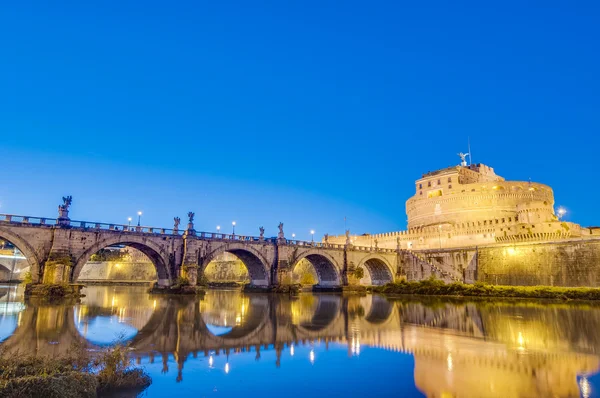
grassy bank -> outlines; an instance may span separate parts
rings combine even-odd
[[[501,286],[478,283],[472,285],[459,283],[446,284],[442,281],[432,279],[418,282],[406,282],[392,283],[382,286],[376,286],[371,288],[371,292],[387,295],[417,295],[440,296],[479,297],[522,298],[545,299],[574,300],[600,300],[600,289],[596,288],[589,288],[577,287],[573,288],[565,287],[537,286]]]
[[[132,368],[127,349],[121,346],[117,346],[108,349],[92,357],[86,350],[75,347],[66,355],[59,357],[48,357],[24,356],[0,351],[0,397],[45,397],[49,398],[92,397],[104,396],[120,392],[129,391],[136,395],[151,384],[151,378],[140,369]]]

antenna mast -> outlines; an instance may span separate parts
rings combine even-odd
[[[472,158],[470,144],[470,137],[468,137],[468,146],[469,162],[469,167],[472,163]]]

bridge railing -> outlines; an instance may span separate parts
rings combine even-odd
[[[58,224],[57,219],[40,217],[30,216],[13,215],[7,214],[0,214],[0,223],[19,223],[26,224],[47,225],[52,226]]]
[[[163,228],[125,224],[95,222],[75,220],[69,220],[69,226],[72,228],[80,228],[86,230],[99,230],[129,233],[135,233],[161,235],[172,235],[179,236],[184,234],[187,230],[181,229]],[[278,239],[273,237],[269,238],[245,235],[230,234],[198,231],[194,231],[194,235],[202,239],[208,239],[223,240],[245,242],[263,242],[276,243]],[[54,226],[59,225],[59,220],[54,218],[37,217],[6,214],[0,214],[0,224],[5,223],[33,224],[43,226]],[[306,241],[293,239],[291,240],[287,239],[285,244],[303,247],[310,247],[341,250],[345,249],[345,244],[336,244],[313,241]],[[350,250],[368,252],[374,252],[395,253],[395,249],[369,247],[363,246],[351,246]]]
[[[385,248],[379,248],[364,246],[352,246],[352,250],[364,252],[369,252],[390,253],[396,253],[397,249]]]

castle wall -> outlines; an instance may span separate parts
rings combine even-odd
[[[537,285],[575,287],[581,286],[590,287],[600,287],[600,238],[583,240],[575,239],[564,241],[537,243],[524,243],[497,245],[474,248],[415,251],[411,253],[423,261],[407,259],[404,264],[404,270],[409,280],[423,280],[433,274],[437,276],[437,272],[426,269],[429,263],[443,271],[461,277],[465,283],[474,283],[478,281],[498,285],[507,285],[530,286]]]
[[[575,286],[600,287],[600,240],[587,240],[585,241],[575,241],[537,244],[525,244],[507,245],[496,247],[487,247],[479,250],[478,260],[477,279],[487,283],[507,285],[534,285],[567,286]]]

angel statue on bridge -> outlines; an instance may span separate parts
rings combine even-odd
[[[173,228],[176,232],[179,228],[180,222],[181,221],[180,217],[174,217],[174,228]]]
[[[278,237],[278,239],[283,239],[285,238],[283,229],[283,225],[284,225],[281,221],[278,226],[279,230]]]
[[[265,230],[264,227],[260,226],[262,227],[259,227],[260,234],[260,238],[262,239],[264,238],[264,234]]]
[[[72,197],[70,194],[69,196],[63,197],[62,196],[63,203],[63,207],[64,205],[65,210],[68,210],[72,202]]]
[[[58,219],[61,220],[68,222],[68,214],[69,208],[72,202],[72,196],[68,195],[70,196],[62,197],[63,203],[63,205],[59,205],[58,207],[58,211],[59,215]]]
[[[188,212],[188,216],[190,224],[191,223],[193,223],[195,214],[194,212]]]

